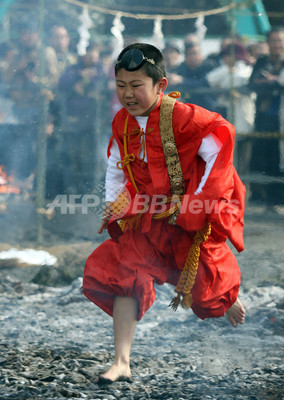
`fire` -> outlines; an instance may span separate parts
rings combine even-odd
[[[4,172],[4,168],[1,164],[0,166],[0,194],[19,194],[20,192],[19,188],[14,185],[13,184],[13,179],[15,179],[11,176],[9,176]]]

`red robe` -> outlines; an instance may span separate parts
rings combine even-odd
[[[161,284],[167,282],[176,285],[196,231],[204,226],[206,220],[211,221],[212,231],[207,241],[202,244],[197,275],[192,292],[193,301],[192,308],[195,314],[202,318],[222,316],[229,307],[236,301],[240,284],[240,271],[235,257],[225,242],[228,237],[238,251],[243,251],[243,227],[245,187],[240,180],[232,164],[234,140],[234,127],[219,115],[192,104],[186,104],[176,101],[173,112],[173,129],[184,178],[186,191],[176,226],[169,225],[166,220],[153,220],[151,212],[145,212],[142,216],[139,230],[129,230],[118,236],[117,222],[113,221],[109,226],[109,231],[112,238],[103,243],[88,257],[84,272],[83,291],[86,296],[111,316],[115,295],[136,297],[139,304],[139,320],[154,302],[155,296],[154,283]],[[150,198],[156,195],[170,195],[170,184],[160,136],[159,121],[160,101],[149,116],[146,129],[147,163],[143,163],[136,158],[130,165],[140,194],[147,194]],[[197,154],[202,139],[210,133],[216,135],[222,143],[222,147],[200,195],[193,195],[204,173],[205,163]],[[113,120],[113,137],[117,140],[122,158],[124,158],[123,133],[127,110],[121,109]],[[140,139],[128,142],[128,153],[139,154]],[[133,132],[139,125],[133,116],[129,116],[127,133]],[[130,180],[127,169],[123,168],[125,175]],[[126,216],[132,215],[131,206]]]

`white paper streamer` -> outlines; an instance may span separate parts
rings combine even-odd
[[[123,23],[121,21],[121,14],[119,13],[117,13],[115,17],[113,22],[113,26],[111,28],[111,32],[116,39],[117,39],[117,44],[115,47],[114,45],[115,49],[114,51],[116,53],[113,55],[115,59],[123,49],[124,47],[124,40],[122,32],[124,31],[125,27]]]
[[[204,16],[202,15],[203,16],[199,16],[195,22],[196,31],[196,35],[198,38],[200,43],[202,42],[205,36],[207,29],[207,28],[204,23]]]
[[[78,29],[78,32],[80,36],[79,44],[78,42],[77,47],[77,52],[79,56],[84,56],[86,53],[86,48],[88,47],[89,43],[90,36],[89,29],[93,26],[93,22],[89,15],[87,7],[84,7],[82,13],[79,17],[81,24]]]
[[[152,38],[151,39],[151,43],[155,46],[160,49],[163,49],[165,46],[164,36],[162,30],[162,20],[161,18],[157,18],[154,23],[153,34]]]

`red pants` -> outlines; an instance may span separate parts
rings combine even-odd
[[[118,240],[110,239],[101,244],[88,258],[85,266],[83,282],[83,292],[88,298],[107,313],[112,316],[114,300],[115,296],[127,296],[137,298],[139,306],[138,320],[142,318],[143,314],[150,308],[155,299],[154,283],[159,284],[169,283],[176,285],[192,242],[190,235],[177,226],[168,225],[166,220],[152,222],[150,232],[142,233],[134,231],[126,231]],[[214,231],[207,241],[201,245],[201,252],[197,275],[192,291],[193,301],[192,308],[194,313],[202,319],[223,316],[226,311],[236,301],[240,284],[240,271],[235,257],[225,242],[217,242],[213,239]],[[175,296],[173,287],[173,297]]]

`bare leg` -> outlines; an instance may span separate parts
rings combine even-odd
[[[113,363],[109,370],[102,375],[103,377],[114,381],[121,377],[131,377],[130,364],[130,354],[131,346],[136,326],[138,314],[138,303],[136,299],[131,297],[121,297],[117,296],[114,301],[113,316],[114,343],[115,347],[115,358]]]
[[[243,306],[238,297],[236,301],[226,312],[227,317],[231,324],[235,327],[237,327],[238,323],[239,323],[243,324],[245,320],[245,311]]]

